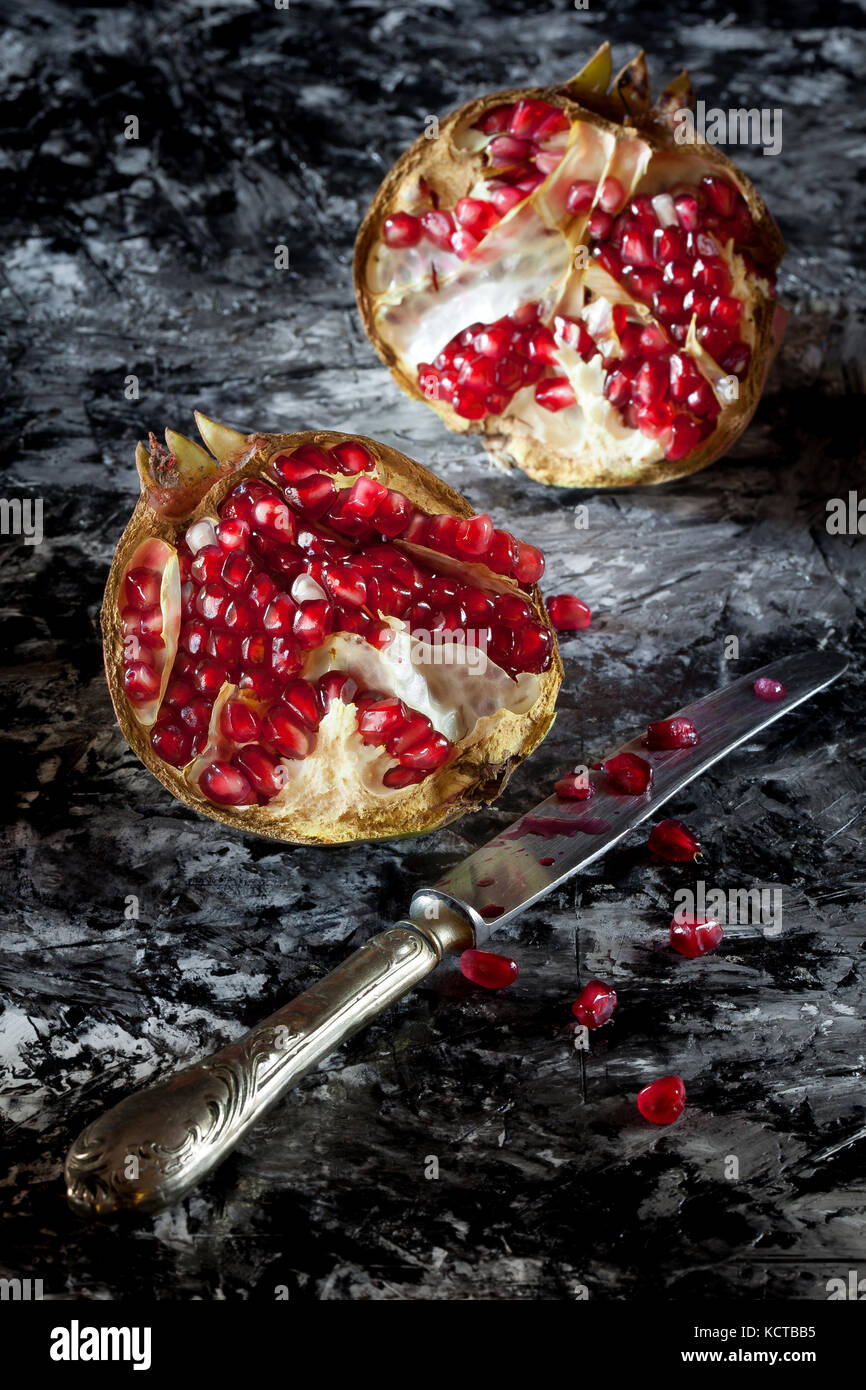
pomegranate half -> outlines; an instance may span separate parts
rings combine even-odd
[[[442,121],[435,139],[419,138],[388,173],[359,231],[355,256],[355,287],[362,320],[371,342],[406,393],[430,404],[451,429],[481,431],[491,455],[542,482],[566,486],[611,486],[661,482],[700,469],[718,457],[744,429],[756,407],[786,317],[775,302],[774,276],[785,246],[756,189],[728,158],[706,143],[676,143],[683,112],[695,100],[685,71],[652,104],[643,52],[611,80],[610,46],[605,43],[576,78],[560,86],[493,93],[473,100]]]
[[[376,441],[327,431],[246,435],[196,415],[208,451],[170,430],[135,451],[143,491],[114,556],[102,611],[106,672],[119,723],[134,751],[172,794],[193,808],[236,827],[286,841],[322,843],[405,835],[433,828],[498,795],[512,770],[546,735],[562,673],[557,646],[536,586],[545,565],[540,551],[498,528],[422,466]]]

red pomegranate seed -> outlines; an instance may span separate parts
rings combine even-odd
[[[281,705],[271,707],[265,720],[262,733],[264,741],[273,745],[282,756],[290,759],[303,760],[314,750],[316,740],[315,735],[290,714],[289,709]]]
[[[413,510],[412,505],[406,495],[390,489],[387,496],[379,505],[373,515],[372,524],[379,533],[391,538],[400,535],[405,531]]]
[[[216,532],[220,546],[227,552],[246,551],[249,545],[250,529],[249,523],[240,519],[227,519],[219,522],[216,527]]]
[[[498,165],[507,165],[527,162],[531,154],[531,146],[528,140],[519,138],[509,135],[495,137],[487,146],[487,150],[492,162]]]
[[[684,354],[674,353],[670,359],[670,389],[672,398],[679,403],[685,402],[689,394],[704,381],[692,360]]]
[[[253,627],[258,621],[258,615],[254,609],[243,603],[232,601],[226,608],[223,620],[226,627],[238,636],[242,638],[250,633]]]
[[[665,285],[684,291],[692,288],[692,263],[688,261],[672,261],[665,265],[662,279]]]
[[[366,704],[358,717],[358,729],[363,743],[372,745],[384,744],[393,736],[405,730],[409,720],[409,714],[401,701],[393,697],[386,698]]]
[[[193,758],[192,737],[188,729],[184,729],[170,722],[156,724],[151,736],[151,743],[154,750],[162,760],[176,767],[183,767]]]
[[[575,631],[587,628],[591,621],[591,611],[587,604],[573,595],[565,593],[552,596],[547,602],[547,608],[550,619],[557,631]]]
[[[326,474],[319,473],[311,475],[295,484],[286,486],[286,496],[290,503],[307,519],[316,520],[323,516],[335,496],[334,481]]]
[[[509,348],[511,335],[506,328],[497,324],[492,324],[485,327],[473,337],[473,346],[476,351],[485,357],[498,361],[505,356]]]
[[[653,780],[653,770],[649,763],[637,754],[625,752],[616,755],[602,763],[613,791],[628,795],[642,795],[651,787]]]
[[[674,287],[659,289],[653,296],[653,308],[658,316],[667,322],[679,319],[683,313],[683,295],[680,290]]]
[[[310,728],[314,730],[318,728],[322,714],[316,690],[307,681],[300,679],[293,679],[285,686],[280,699]],[[330,673],[336,675],[341,673]]]
[[[331,606],[325,600],[314,600],[300,605],[293,621],[293,633],[303,648],[311,649],[320,646],[331,631],[333,618]]]
[[[241,770],[226,762],[214,761],[202,773],[199,783],[201,790],[210,800],[219,804],[232,805],[243,805],[255,800],[251,783]]]
[[[670,924],[670,944],[671,948],[688,959],[695,959],[704,954],[717,948],[723,938],[723,930],[717,919],[687,915],[681,918],[675,915]]]
[[[238,661],[240,654],[240,642],[234,634],[226,631],[215,630],[210,632],[205,649],[207,655],[214,658],[226,671]]]
[[[579,180],[570,185],[566,200],[566,210],[573,215],[579,215],[588,211],[592,204],[595,196],[596,185],[591,180]]]
[[[591,800],[595,794],[595,787],[586,774],[569,773],[554,783],[554,790],[557,796],[563,799],[585,801]]]
[[[519,972],[517,964],[513,959],[493,953],[473,948],[462,952],[459,961],[459,967],[462,974],[473,983],[487,989],[501,989],[511,984],[518,978]]]
[[[240,689],[248,691],[256,698],[265,701],[274,699],[279,691],[279,685],[275,678],[270,673],[259,668],[242,671],[237,683]]]
[[[199,590],[195,602],[195,608],[199,615],[208,622],[217,622],[221,620],[229,600],[229,594],[220,584],[212,583],[206,585]]]
[[[180,634],[179,643],[182,649],[192,656],[199,656],[205,651],[209,630],[206,624],[200,621],[193,620],[183,625]]]
[[[751,348],[743,342],[736,342],[721,360],[720,365],[725,372],[742,380],[747,374],[751,359]]]
[[[701,858],[701,844],[682,821],[675,819],[666,819],[654,826],[649,836],[648,847],[652,853],[670,862],[693,862]]]
[[[721,296],[716,296],[711,302],[709,309],[710,315],[715,322],[726,328],[735,329],[739,322],[742,310],[742,301],[736,298]]]
[[[483,395],[496,386],[496,368],[492,360],[480,354],[473,357],[467,358],[460,370],[458,379],[460,386],[466,388]]]
[[[624,234],[621,247],[622,262],[642,268],[653,267],[653,257],[645,233],[639,230],[631,229]]]
[[[673,227],[666,227],[655,232],[653,240],[653,251],[656,262],[661,265],[674,261],[682,261],[686,255],[685,236],[681,229]]]
[[[644,741],[647,747],[653,749],[674,749],[695,746],[700,742],[700,735],[692,720],[682,717],[673,717],[668,719],[650,723]]]
[[[497,573],[509,575],[513,572],[519,558],[517,543],[513,535],[507,531],[496,529],[485,557],[485,561],[489,569]]]
[[[266,610],[262,622],[263,626],[268,633],[287,635],[292,633],[297,607],[288,594],[281,592],[276,594]]]
[[[709,319],[711,300],[710,296],[692,288],[685,295],[683,299],[683,312],[690,318],[695,314],[700,322],[705,322]]]
[[[658,270],[650,268],[644,269],[630,268],[626,273],[627,281],[633,293],[636,297],[649,302],[655,293],[662,288],[662,275]]]
[[[606,212],[611,213],[618,211],[625,199],[625,192],[621,183],[614,177],[608,176],[603,182],[599,191],[599,204]]]
[[[592,1030],[601,1027],[609,1021],[617,1005],[617,997],[613,988],[601,980],[593,979],[585,985],[571,1007],[573,1015],[582,1026]]]
[[[606,241],[610,235],[613,228],[613,218],[600,207],[596,207],[591,214],[587,225],[590,238],[596,241]],[[597,247],[594,252],[600,259],[602,251],[610,248]]]
[[[454,210],[454,217],[461,227],[480,240],[486,232],[499,220],[495,210],[489,202],[477,198],[465,197],[458,200]]]
[[[684,1083],[680,1077],[671,1075],[659,1078],[642,1089],[637,1096],[637,1105],[642,1116],[650,1122],[659,1125],[668,1125],[677,1120],[684,1110],[686,1093]]]
[[[125,587],[127,603],[136,610],[148,609],[160,603],[161,577],[156,571],[140,567],[129,571],[125,578]]]
[[[451,241],[455,228],[453,217],[449,212],[439,211],[432,211],[422,214],[420,221],[424,232],[429,239],[442,250],[451,250]]]
[[[513,567],[513,575],[522,586],[538,582],[544,573],[545,563],[544,556],[540,550],[526,543],[518,541],[518,558]]]
[[[367,586],[359,569],[355,566],[347,564],[341,565],[337,564],[326,568],[323,579],[326,590],[334,602],[344,607],[362,607],[367,600]]]
[[[223,549],[218,545],[205,545],[195,555],[191,563],[190,570],[191,577],[197,584],[201,585],[218,580],[226,558]]]
[[[448,759],[451,749],[451,744],[445,736],[436,731],[431,731],[428,735],[399,754],[395,754],[399,759],[402,766],[418,769],[431,770],[440,766]]]
[[[393,789],[401,789],[424,781],[429,774],[424,771],[418,771],[401,767],[395,767],[388,770],[383,777],[383,785]]]
[[[555,412],[576,404],[576,397],[574,391],[566,376],[544,379],[538,382],[535,388],[535,398],[539,405],[550,412]]]
[[[249,744],[240,749],[234,757],[234,763],[248,779],[257,792],[267,799],[273,799],[287,784],[287,771],[279,759],[257,744]]]
[[[338,471],[347,475],[353,475],[371,471],[375,469],[376,464],[372,454],[363,444],[354,440],[346,440],[330,448],[329,453],[336,463]]]
[[[253,709],[242,701],[229,699],[223,708],[220,718],[220,725],[222,733],[234,742],[240,744],[250,743],[259,738],[261,733],[261,722]]]
[[[488,412],[488,408],[482,396],[467,388],[460,387],[454,392],[452,403],[455,412],[463,418],[470,419],[482,419]]]
[[[692,269],[692,277],[695,284],[705,291],[715,295],[725,296],[731,287],[731,280],[730,275],[724,262],[720,257],[712,255],[704,255],[694,261]]]
[[[249,586],[255,573],[253,564],[246,552],[240,549],[231,550],[225,557],[220,572],[220,576],[224,584],[232,590],[244,590]]]
[[[697,445],[701,437],[701,429],[698,423],[685,414],[677,414],[672,420],[670,430],[670,437],[665,449],[665,457],[671,461],[675,461],[683,458],[690,454]]]
[[[173,678],[166,689],[164,700],[165,705],[181,707],[194,697],[194,688],[189,680],[182,678]]]
[[[769,677],[760,677],[753,683],[753,691],[758,698],[767,701],[776,701],[782,699],[786,693],[786,689],[782,683]]]
[[[421,224],[418,218],[406,213],[398,212],[386,218],[383,224],[383,238],[386,244],[393,248],[404,248],[416,245],[420,239],[422,232]]]
[[[159,692],[161,678],[149,664],[142,660],[132,662],[125,666],[123,675],[124,687],[129,698],[136,703],[152,700]]]
[[[731,345],[731,339],[728,332],[718,328],[703,325],[698,328],[698,340],[711,357],[717,362],[721,362]]]
[[[723,217],[729,217],[734,211],[738,197],[736,188],[726,180],[710,175],[705,175],[700,179],[701,187],[705,193],[709,204],[716,213]]]
[[[656,405],[662,402],[667,395],[669,380],[669,370],[666,362],[652,358],[645,361],[640,368],[634,380],[633,391],[633,399],[647,405]]]
[[[535,623],[531,623],[514,631],[514,641],[510,652],[511,663],[516,669],[533,673],[539,673],[549,668],[553,644],[553,639],[549,630]]]
[[[223,665],[212,660],[207,659],[198,663],[193,673],[192,678],[193,685],[199,693],[213,700],[218,694],[226,680],[226,671]]]
[[[697,416],[715,418],[719,411],[718,402],[708,382],[702,380],[686,398],[686,403],[690,411]]]
[[[524,191],[516,187],[505,184],[501,184],[493,182],[489,186],[491,202],[500,216],[504,217],[514,206],[524,201],[525,195]]]
[[[674,203],[680,225],[687,232],[693,232],[697,230],[700,219],[700,207],[696,197],[690,194],[682,194],[674,197]]]
[[[486,552],[493,538],[495,528],[488,514],[480,514],[465,521],[459,523],[454,534],[454,544],[459,554],[471,558],[478,558]]]
[[[273,673],[278,679],[283,680],[295,675],[301,667],[302,662],[297,644],[291,637],[280,635],[274,637],[271,644],[271,666]]]

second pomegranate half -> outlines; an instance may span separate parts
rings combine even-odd
[[[684,72],[652,103],[643,53],[613,79],[609,46],[605,44],[577,77],[559,86],[494,93],[472,100],[416,141],[387,175],[359,232],[355,257],[356,294],[366,333],[404,391],[434,408],[451,429],[481,431],[490,453],[544,483],[589,486],[661,482],[697,470],[720,456],[746,426],[758,402],[785,319],[775,300],[775,272],[784,249],[776,226],[750,180],[711,144],[678,142],[694,95]]]
[[[102,616],[107,676],[121,728],[135,752],[169,790],[188,805],[239,828],[289,841],[321,843],[404,835],[433,828],[498,795],[513,768],[539,743],[550,725],[562,670],[555,639],[536,586],[545,565],[540,551],[496,526],[422,466],[379,442],[329,431],[246,435],[196,416],[208,451],[172,431],[137,448],[142,494],[117,549],[106,590]]]

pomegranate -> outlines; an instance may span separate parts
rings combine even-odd
[[[535,582],[544,570],[541,552],[493,525],[420,465],[376,441],[321,431],[287,435],[243,434],[196,415],[209,452],[168,429],[164,447],[153,436],[135,452],[143,492],[115,554],[103,608],[106,671],[120,726],[138,756],[176,797],[219,820],[284,841],[326,843],[409,834],[435,827],[496,796],[513,768],[539,743],[549,726],[563,669]]]
[[[451,429],[481,431],[493,456],[548,484],[589,486],[660,482],[702,468],[723,453],[745,427],[756,407],[785,319],[775,300],[774,276],[785,246],[755,187],[713,145],[676,143],[674,113],[694,102],[685,71],[651,105],[648,73],[642,52],[613,79],[609,44],[604,44],[576,77],[562,85],[479,96],[441,122],[437,139],[419,138],[387,175],[358,234],[355,259],[356,294],[366,333],[402,389],[433,407]]]

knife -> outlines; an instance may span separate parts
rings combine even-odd
[[[461,862],[436,883],[414,893],[407,918],[372,937],[336,969],[236,1041],[157,1084],[130,1095],[89,1125],[70,1148],[64,1165],[68,1201],[75,1212],[86,1217],[107,1217],[123,1212],[153,1212],[176,1204],[227,1156],[249,1129],[309,1070],[428,975],[446,955],[481,944],[489,934],[599,858],[703,771],[840,676],[848,664],[840,657],[817,652],[797,654],[764,667],[677,712],[695,723],[701,739],[694,748],[648,751],[639,736],[616,751],[637,753],[653,765],[654,779],[649,792],[639,796],[617,794],[608,787],[604,771],[589,773],[596,792],[589,802],[550,797]],[[784,684],[785,694],[773,703],[758,698],[751,687],[760,675]]]

